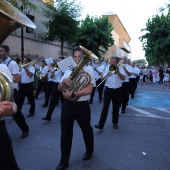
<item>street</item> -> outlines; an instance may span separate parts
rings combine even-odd
[[[146,84],[144,85],[138,85],[134,100],[130,99],[125,114],[120,114],[119,121],[119,127],[117,130],[113,129],[111,118],[111,105],[110,105],[108,117],[105,125],[103,131],[93,128],[94,134],[94,153],[92,158],[86,162],[82,160],[83,155],[85,152],[85,148],[82,134],[77,122],[75,122],[72,149],[68,170],[149,170],[170,170],[170,156],[169,152],[170,144],[170,92],[158,84]],[[45,116],[48,108],[40,108],[44,101],[44,95],[42,92],[37,100],[36,98],[36,111],[34,117],[27,118],[29,105],[26,100],[22,111],[30,128],[30,132],[28,137],[24,139],[20,139],[21,132],[11,116],[6,119],[7,128],[12,140],[14,152],[19,166],[22,170],[54,170],[59,163],[60,157],[60,116],[61,104],[55,108],[51,122],[46,122],[41,118]],[[94,102],[91,106],[91,123],[92,127],[98,123],[102,107],[102,103],[98,103],[98,93],[96,90],[95,95]]]

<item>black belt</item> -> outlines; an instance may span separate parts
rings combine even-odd
[[[78,104],[87,103],[88,101],[89,100],[83,101],[76,101],[76,102],[68,100],[64,100],[69,103]]]

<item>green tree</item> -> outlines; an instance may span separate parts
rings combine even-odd
[[[142,66],[146,66],[147,63],[146,60],[142,59],[137,59],[139,60],[135,60],[133,61],[137,64],[135,65]]]
[[[63,57],[63,52],[64,42],[66,42],[69,44],[73,44],[75,41],[76,36],[77,38],[78,28],[79,22],[77,21],[78,17],[80,17],[82,9],[81,4],[80,4],[75,1],[60,0],[53,6],[46,4],[46,8],[42,11],[43,16],[48,20],[42,22],[45,27],[47,30],[47,32],[43,32],[40,36],[43,42],[50,42],[57,41],[61,42],[61,54]]]
[[[32,2],[30,1],[32,0],[6,0],[17,8],[21,10],[22,12],[22,7],[29,8],[29,9],[34,11],[37,10],[37,6]],[[40,1],[42,0],[38,0],[36,1]]]
[[[145,34],[140,37],[139,38],[142,43],[143,48],[145,52],[146,60],[148,61],[149,65],[155,65],[162,64],[166,63],[170,61],[170,53],[169,49],[170,43],[170,18],[169,14],[165,15],[163,12],[160,16],[159,14],[154,15],[150,20],[149,18],[146,24],[146,28],[141,30],[143,32],[145,32]]]
[[[114,43],[114,41],[112,37],[112,33],[113,27],[111,23],[109,22],[108,17],[90,17],[88,14],[85,19],[82,21],[80,26],[79,33],[76,43],[77,45],[81,45],[86,47],[86,48],[90,50],[96,55],[100,58],[101,58],[104,53],[108,50],[108,47],[112,46]]]

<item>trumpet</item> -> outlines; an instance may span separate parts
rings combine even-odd
[[[19,71],[21,71],[23,67],[28,67],[26,66],[34,65],[37,61],[38,60],[34,60],[26,64],[23,64],[19,65]]]

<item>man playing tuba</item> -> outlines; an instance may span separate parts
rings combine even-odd
[[[65,90],[63,94],[65,100],[64,100],[61,112],[61,158],[60,163],[56,169],[57,170],[62,170],[68,167],[71,150],[72,145],[73,129],[74,120],[76,120],[78,123],[82,131],[86,148],[86,151],[83,157],[83,160],[87,160],[91,158],[93,151],[94,143],[93,130],[90,124],[90,120],[91,112],[88,101],[90,98],[90,93],[92,93],[93,87],[95,80],[94,76],[93,71],[86,66],[84,66],[82,71],[88,72],[90,76],[90,84],[86,87],[82,89],[79,91],[73,91]],[[71,71],[67,70],[61,80],[58,86],[58,90],[61,91],[65,85],[69,87],[72,83],[72,77],[70,77]],[[82,55],[82,52],[81,48],[75,48],[73,52],[73,58],[76,63],[78,63]],[[77,97],[77,96],[81,97],[76,101],[70,101],[69,98],[73,98]]]

